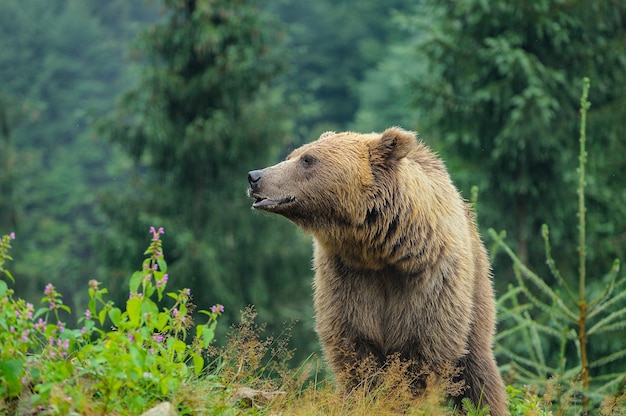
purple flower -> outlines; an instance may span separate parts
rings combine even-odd
[[[49,283],[45,286],[44,293],[45,295],[50,296],[53,292],[54,288],[52,284],[50,283]]]
[[[91,318],[91,312],[88,308],[85,312],[85,318],[88,320],[92,319]]]
[[[155,227],[151,226],[150,229],[150,231],[153,235],[153,240],[155,241],[159,240],[159,236],[160,234],[164,234],[164,230],[163,227],[159,227],[159,229],[155,231]]]
[[[167,283],[168,279],[168,274],[164,274],[164,275],[161,280],[157,281],[156,284],[157,288],[160,288]]]
[[[211,307],[211,312],[216,313],[223,313],[224,311],[224,306],[220,304],[219,304]]]
[[[9,235],[10,239],[13,239],[14,241],[15,237],[15,232],[11,232]]]
[[[133,333],[129,333],[128,336],[129,341],[133,343],[134,343],[136,339],[135,340],[135,335]]]
[[[42,332],[45,332],[47,323],[41,318],[39,318],[39,320],[34,325],[34,329],[38,330]]]
[[[153,340],[160,343],[161,342],[163,342],[164,338],[162,335],[158,334],[152,336]]]

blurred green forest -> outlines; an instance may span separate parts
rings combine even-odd
[[[562,259],[564,275],[576,271],[576,184],[579,80],[588,75],[594,84],[589,115],[588,220],[588,267],[592,290],[603,291],[612,259],[626,257],[626,3],[618,0],[542,0],[518,4],[502,1],[319,0],[312,3],[294,0],[166,0],[149,2],[118,0],[9,0],[0,2],[0,233],[16,232],[11,268],[17,279],[17,295],[37,300],[48,281],[53,283],[75,311],[84,309],[86,283],[93,278],[105,283],[113,295],[125,293],[129,276],[140,262],[150,226],[163,226],[170,276],[178,287],[189,286],[200,309],[224,303],[228,322],[236,322],[241,309],[253,303],[274,334],[294,319],[293,344],[300,360],[318,349],[313,327],[311,291],[311,240],[284,219],[251,212],[246,194],[246,172],[280,161],[289,149],[314,139],[325,130],[379,131],[393,124],[419,131],[423,140],[440,153],[465,198],[470,199],[472,185],[480,187],[477,209],[481,228],[506,229],[513,248],[537,271],[547,271],[540,233],[541,223],[550,224],[554,257]],[[500,294],[514,281],[508,258],[493,251],[495,287]],[[593,348],[609,350],[622,342],[626,328]]]

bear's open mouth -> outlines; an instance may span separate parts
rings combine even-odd
[[[281,199],[275,200],[258,196],[254,196],[255,200],[251,207],[258,209],[269,208],[285,204],[294,201],[296,197],[286,197]]]

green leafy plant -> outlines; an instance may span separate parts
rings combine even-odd
[[[601,356],[591,357],[589,347],[592,337],[598,340],[605,334],[626,329],[626,308],[623,303],[626,296],[626,276],[619,277],[619,260],[615,260],[605,279],[606,287],[592,297],[592,291],[588,284],[588,274],[585,263],[586,257],[585,200],[586,130],[587,112],[590,106],[588,100],[589,80],[585,77],[581,99],[581,113],[578,179],[579,256],[578,295],[559,270],[551,254],[549,228],[545,224],[542,228],[547,264],[558,287],[551,287],[544,279],[527,267],[504,241],[505,232],[497,233],[492,229],[488,230],[497,246],[503,249],[513,261],[513,266],[518,285],[512,286],[498,301],[501,322],[510,326],[497,334],[497,353],[511,360],[505,368],[516,381],[541,387],[549,395],[560,412],[578,406],[583,413],[599,405],[608,396],[618,400],[623,396],[626,379],[626,370],[607,371],[606,365],[626,357],[626,347]],[[546,342],[557,342],[560,347],[558,356],[552,357],[545,354]],[[568,360],[568,351],[575,351],[576,360]]]
[[[546,408],[546,404],[532,391],[526,386],[523,387],[507,386],[507,392],[509,400],[509,410],[512,415],[523,415],[546,416],[553,414]]]
[[[3,401],[15,403],[24,402],[25,395],[30,395],[30,402],[34,408],[54,414],[84,413],[95,412],[103,414],[125,412],[137,413],[152,403],[170,398],[186,384],[199,377],[205,368],[204,354],[213,340],[218,317],[224,310],[223,305],[215,305],[208,311],[199,311],[209,318],[206,323],[195,326],[194,333],[189,335],[192,326],[191,313],[194,307],[190,302],[191,293],[188,288],[173,292],[166,292],[168,281],[167,264],[164,258],[160,236],[165,231],[151,227],[152,238],[141,268],[130,277],[129,297],[123,309],[106,300],[107,290],[94,280],[89,281],[89,305],[79,322],[82,328],[69,329],[60,317],[61,312],[70,313],[70,309],[63,303],[60,293],[49,283],[45,288],[41,308],[35,311],[34,306],[21,299],[13,299],[13,292],[4,280],[0,280],[0,377],[0,409]],[[13,282],[13,276],[3,267],[4,261],[12,259],[8,255],[13,234],[2,238],[0,245],[0,270]],[[171,306],[159,306],[164,296],[172,299]]]

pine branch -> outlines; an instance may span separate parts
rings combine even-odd
[[[549,236],[549,228],[547,224],[542,224],[542,236],[544,240],[545,244],[546,261],[548,265],[552,275],[556,278],[559,283],[566,291],[569,297],[575,304],[578,300],[574,294],[556,266],[556,263],[553,258],[551,254],[551,248]]]
[[[620,263],[619,259],[615,259],[611,268],[609,272],[609,283],[604,293],[589,303],[588,309],[590,312],[588,316],[591,317],[593,313],[591,312],[596,306],[600,306],[604,302],[609,299],[612,294],[615,287],[617,278],[620,268]],[[626,277],[619,282],[617,284],[626,283]]]
[[[626,290],[623,290],[611,297],[606,301],[600,305],[597,305],[594,309],[588,316],[589,320],[590,319],[599,314],[603,312],[610,307],[624,298],[626,298]],[[626,278],[616,284],[615,290],[623,285],[623,283],[626,283]]]
[[[587,335],[591,335],[602,329],[603,326],[608,324],[615,320],[620,318],[626,314],[626,307],[611,313],[599,321],[587,331]],[[626,323],[626,321],[622,322]]]
[[[578,315],[571,311],[554,291],[537,275],[525,266],[515,254],[512,250],[501,238],[491,227],[488,231],[491,237],[495,239],[496,241],[505,251],[513,261],[520,271],[538,288],[543,292],[569,317],[571,322],[577,322],[578,318]],[[554,309],[548,307],[547,311],[550,313],[555,313]]]
[[[623,357],[626,357],[626,348],[619,351],[613,353],[607,356],[601,358],[589,364],[589,368],[597,368],[612,362]]]

